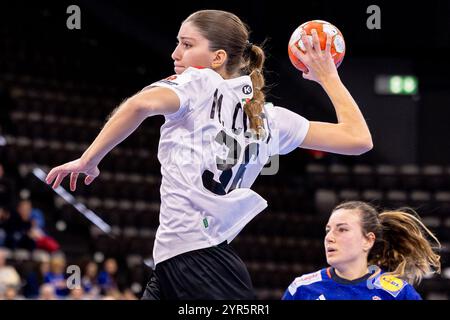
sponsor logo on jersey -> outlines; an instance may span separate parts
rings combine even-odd
[[[392,296],[397,297],[398,295],[404,287],[405,286],[404,281],[400,279],[391,275],[382,275],[374,282],[374,286],[387,292],[391,294]]]
[[[164,83],[170,85],[174,85],[172,86],[178,85],[178,83],[164,79],[164,80],[157,81],[160,83]]]
[[[373,296],[372,299],[373,300],[382,300],[381,297],[377,296]]]
[[[298,287],[305,285],[308,285],[317,282],[322,281],[322,278],[321,271],[317,271],[317,272],[304,275],[295,279],[292,284],[288,287],[289,291],[292,295],[294,295]]]

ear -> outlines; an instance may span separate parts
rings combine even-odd
[[[217,69],[224,65],[227,59],[227,53],[222,49],[218,50],[216,50],[213,54],[212,67],[213,69]]]
[[[369,232],[365,237],[365,240],[363,246],[363,250],[368,253],[373,246],[375,242],[376,237],[374,233],[373,232]]]

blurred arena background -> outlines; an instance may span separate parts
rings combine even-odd
[[[209,1],[161,2],[157,6],[151,2],[112,1],[11,2],[0,5],[0,299],[19,299],[134,299],[139,298],[150,273],[152,246],[158,222],[160,169],[156,156],[161,118],[149,119],[100,164],[101,175],[89,188],[80,185],[69,202],[54,192],[32,172],[38,167],[46,172],[53,166],[79,157],[100,130],[106,118],[122,100],[149,84],[174,73],[171,55],[181,21],[194,11],[207,8],[229,10],[241,17],[252,28],[251,40],[258,44],[267,38],[267,81],[271,86],[267,100],[288,108],[312,120],[334,121],[334,109],[319,86],[304,80],[288,61],[287,44],[293,30],[303,22],[314,19],[328,20],[339,28],[346,39],[347,54],[339,70],[342,78],[362,109],[373,135],[374,149],[363,156],[348,157],[303,150],[298,150],[280,159],[280,170],[276,176],[261,176],[253,188],[268,200],[270,206],[252,221],[232,243],[249,268],[259,299],[280,299],[283,291],[296,276],[316,270],[326,264],[323,247],[324,226],[332,207],[341,201],[359,199],[387,208],[414,207],[442,243],[442,275],[425,279],[417,289],[425,299],[450,299],[450,94],[449,90],[450,6],[448,1],[427,1],[425,5],[402,1],[397,2],[303,1],[297,5],[275,1],[228,1],[216,6]],[[64,290],[69,265],[79,266],[84,290]],[[68,30],[66,8],[74,3],[81,8],[81,30]],[[381,30],[367,29],[367,6],[377,4],[381,10]],[[107,233],[90,221],[95,214],[112,228]],[[393,86],[384,91],[375,84],[384,79]],[[29,238],[30,224],[34,233]]]

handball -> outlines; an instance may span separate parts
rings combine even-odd
[[[291,36],[288,47],[288,53],[291,63],[299,70],[305,73],[309,73],[307,67],[303,64],[301,60],[295,56],[290,47],[294,45],[301,51],[306,52],[306,48],[301,38],[302,34],[306,34],[308,41],[312,44],[312,29],[316,29],[319,38],[321,49],[325,50],[326,47],[327,33],[332,37],[331,50],[331,54],[337,68],[342,62],[345,55],[345,42],[342,34],[337,27],[328,22],[320,20],[313,20],[304,23],[295,30]]]

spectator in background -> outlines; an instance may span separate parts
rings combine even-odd
[[[57,254],[52,257],[50,261],[50,271],[45,275],[44,280],[45,283],[50,285],[54,288],[56,296],[63,298],[67,297],[69,294],[69,290],[66,281],[66,261],[62,254]]]
[[[16,270],[13,266],[7,265],[6,258],[7,260],[7,252],[4,248],[0,248],[0,295],[5,295],[6,291],[8,291],[8,288],[12,288],[16,290],[16,292],[20,289],[21,282],[20,276]]]
[[[38,298],[41,285],[44,284],[46,274],[50,273],[50,260],[43,260],[38,266],[36,270],[24,276],[26,280],[23,290],[25,297],[33,299]]]
[[[19,229],[22,229],[22,232],[24,232],[22,242],[22,246],[29,249],[38,248],[50,252],[54,252],[60,249],[60,245],[54,239],[45,233],[43,226],[45,225],[43,216],[40,210],[35,210],[33,215],[33,210],[32,203],[29,199],[24,199],[19,201],[17,208],[17,213],[19,214],[21,221]]]
[[[31,210],[27,210],[27,206],[20,202],[19,202],[17,206],[15,211],[10,215],[8,223],[8,228],[6,240],[6,246],[11,249],[22,248],[30,251],[35,249],[36,243],[33,237],[37,236],[32,232],[32,223],[30,217]]]
[[[55,294],[55,287],[50,284],[42,284],[39,291],[39,300],[56,300],[57,298]]]
[[[99,273],[98,279],[98,283],[100,287],[100,293],[103,295],[110,295],[114,292],[118,291],[117,281],[116,279],[118,268],[116,260],[113,258],[107,258],[104,263],[104,270]]]
[[[75,288],[70,290],[70,296],[69,294],[68,300],[87,300],[88,298],[85,294],[85,293],[82,287],[78,287],[80,288]]]
[[[100,288],[98,282],[98,267],[96,263],[92,261],[89,261],[86,265],[84,269],[84,273],[81,282],[82,287],[84,291],[89,297],[93,298],[97,297],[100,293]]]
[[[31,220],[34,227],[37,227],[44,231],[45,229],[45,221],[44,214],[41,209],[33,207],[31,201],[30,202],[31,207],[32,205],[31,214]]]
[[[24,296],[20,294],[20,289],[16,288],[17,287],[10,286],[9,288],[8,286],[4,295],[4,299],[7,300],[25,300],[25,298]]]
[[[2,297],[1,293],[0,296],[0,301],[1,299],[8,300],[23,300],[24,298],[23,296],[19,295],[18,289],[17,288],[13,286],[8,286],[10,287],[7,287]]]
[[[131,289],[130,288],[126,288],[123,292],[122,296],[122,300],[136,300],[138,299]]]
[[[10,243],[11,239],[10,238],[12,226],[11,220],[11,216],[10,212],[7,208],[3,207],[0,204],[0,247],[4,246],[5,247],[10,247]]]

